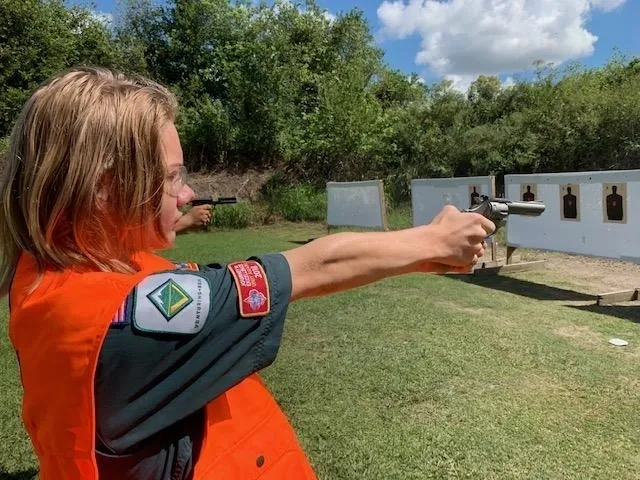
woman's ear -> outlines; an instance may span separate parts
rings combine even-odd
[[[96,194],[98,208],[102,209],[106,208],[109,202],[109,192],[110,192],[113,179],[113,175],[109,173],[105,173],[101,178],[98,183],[97,188],[98,186],[97,196]]]

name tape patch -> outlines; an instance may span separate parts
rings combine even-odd
[[[248,318],[267,315],[270,311],[270,301],[269,288],[265,271],[259,263],[255,261],[243,261],[229,264],[228,267],[234,279],[238,292],[240,316],[244,318]]]
[[[194,334],[199,332],[205,324],[210,309],[210,286],[206,278],[193,274],[158,273],[148,277],[136,287],[134,298],[133,319],[133,325],[141,331],[150,332],[185,334]]]

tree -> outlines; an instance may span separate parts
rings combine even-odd
[[[499,105],[497,101],[502,89],[501,83],[498,77],[494,76],[490,76],[480,75],[470,86],[468,92],[468,99],[471,105],[472,124],[477,125],[493,122],[501,117],[503,112],[498,109]]]
[[[170,0],[159,7],[154,0],[126,0],[114,21],[107,23],[88,8],[67,8],[62,0],[0,0],[0,139],[6,136],[27,96],[47,77],[75,64],[92,63],[145,75],[166,84],[178,96],[181,106],[178,122],[187,164],[195,169],[271,167],[287,173],[289,179],[303,179],[322,187],[327,179],[346,180],[381,177],[392,187],[394,200],[408,199],[410,179],[424,177],[640,168],[640,59],[614,57],[605,67],[588,69],[575,62],[562,67],[536,62],[534,79],[504,88],[496,76],[479,76],[464,95],[445,80],[430,85],[385,66],[362,12],[357,9],[329,19],[314,1]]]
[[[62,0],[3,0],[0,4],[0,136],[8,134],[17,114],[26,100],[41,83],[52,75],[77,64],[98,64],[109,67],[118,63],[121,57],[106,25],[89,10],[77,7],[67,8]]]

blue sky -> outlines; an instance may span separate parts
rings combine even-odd
[[[397,0],[385,1],[363,0],[317,0],[318,5],[335,16],[355,8],[362,10],[379,45],[385,53],[385,61],[392,68],[408,73],[416,73],[430,83],[448,77],[463,91],[478,74],[496,74],[507,84],[516,76],[527,77],[534,60],[541,59],[559,64],[574,60],[591,67],[601,65],[610,59],[616,50],[627,57],[640,56],[640,35],[634,34],[640,18],[640,0]],[[116,0],[92,0],[98,12],[116,13]]]

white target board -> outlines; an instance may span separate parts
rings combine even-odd
[[[343,182],[327,182],[327,226],[353,226],[387,230],[386,213],[383,184],[379,179],[369,181]]]
[[[429,224],[442,209],[447,204],[453,205],[460,209],[466,209],[482,201],[482,196],[495,197],[495,176],[478,176],[476,177],[442,178],[432,179],[415,179],[411,181],[412,213],[414,226]]]
[[[505,175],[505,196],[511,200],[539,200],[545,204],[545,212],[538,217],[510,216],[507,225],[507,242],[508,246],[548,250],[640,262],[640,216],[635,214],[640,205],[640,170],[518,175]]]

